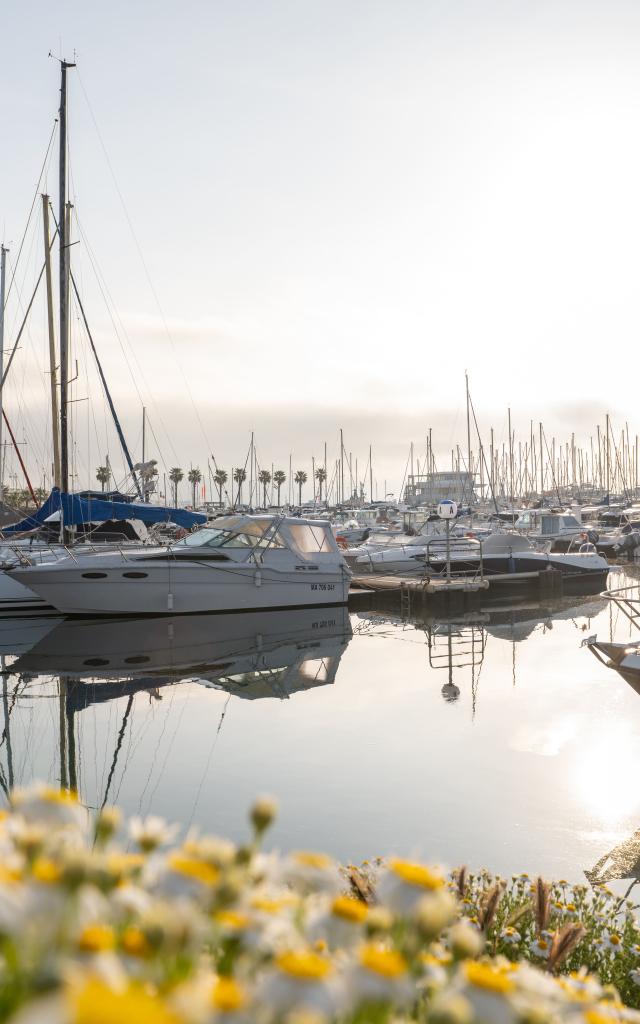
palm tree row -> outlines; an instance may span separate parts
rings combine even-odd
[[[277,495],[276,505],[281,507],[281,490],[287,479],[286,473],[279,469],[272,473],[264,468],[258,475],[258,482],[262,487],[263,506],[267,508],[268,502],[267,489],[273,482]],[[236,468],[233,472],[232,478],[236,486],[236,493],[231,495],[231,502],[233,506],[242,504],[242,489],[247,477],[246,469]],[[178,486],[184,478],[184,471],[179,467],[172,467],[168,475],[172,486],[174,507],[178,506]],[[197,468],[193,468],[188,471],[187,478],[192,490],[192,504],[195,509],[197,503],[197,486],[202,482],[202,472]],[[228,473],[222,469],[217,469],[213,477],[213,481],[218,491],[219,504],[223,506],[223,490],[228,480]],[[298,504],[302,505],[302,488],[308,479],[307,473],[301,469],[296,471],[293,478],[298,487]],[[323,499],[323,490],[327,477],[326,471],[322,466],[315,470],[315,478],[318,484],[320,504]],[[111,474],[108,467],[99,466],[95,475],[103,490],[109,483]]]

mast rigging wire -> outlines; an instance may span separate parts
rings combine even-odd
[[[81,75],[78,70],[77,77],[99,141],[126,219],[133,240],[137,250],[149,286],[158,310],[166,335],[170,342],[181,375],[202,435],[206,445],[206,450],[211,451],[212,447],[207,436],[202,420],[200,416],[187,378],[177,352],[176,346],[156,290],[154,285],[122,193],[120,188],[103,139],[100,132],[94,112],[83,84]]]
[[[57,117],[55,117],[53,126],[38,179],[24,232],[20,244],[17,257],[14,266],[14,270],[5,297],[5,310],[17,271],[19,260],[29,227],[30,222],[40,189],[43,175],[45,171],[49,155],[54,139],[58,122]]]

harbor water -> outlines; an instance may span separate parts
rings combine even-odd
[[[339,607],[295,611],[130,620],[66,620],[48,617],[0,621],[3,666],[3,729],[0,756],[2,789],[39,779],[75,786],[89,807],[119,802],[128,813],[157,814],[188,827],[243,838],[247,808],[258,793],[276,794],[281,809],[271,842],[281,849],[323,849],[351,863],[393,852],[457,865],[484,866],[503,873],[527,871],[578,881],[615,847],[632,840],[640,825],[640,696],[618,674],[597,661],[580,642],[596,632],[601,639],[638,640],[633,627],[612,604],[597,596],[542,603],[531,600],[480,608],[452,619],[382,610],[351,612]],[[633,568],[613,575],[611,585],[625,585],[640,574]]]

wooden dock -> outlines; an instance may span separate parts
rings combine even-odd
[[[455,576],[450,579],[413,576],[384,575],[375,573],[354,575],[351,581],[349,603],[354,607],[369,607],[382,602],[399,603],[405,608],[433,605],[459,610],[491,600],[503,600],[515,596],[562,597],[565,592],[585,592],[586,578],[578,581],[574,578],[568,579],[559,570],[546,568],[538,571],[509,573],[490,576]]]

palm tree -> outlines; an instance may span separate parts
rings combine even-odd
[[[223,502],[222,495],[222,490],[227,481],[228,477],[227,472],[221,469],[217,469],[214,477],[214,481],[219,491],[219,502],[221,506]]]
[[[273,479],[276,485],[277,489],[277,504],[280,508],[280,493],[282,485],[286,482],[286,477],[285,473],[281,470],[276,470],[273,475]]]
[[[238,489],[236,503],[239,504],[241,503],[242,490],[242,486],[246,478],[246,471],[242,468],[238,468],[234,471],[233,476],[234,480],[238,486]]]
[[[177,507],[178,501],[177,496],[178,486],[184,477],[184,473],[180,467],[174,467],[170,470],[169,479],[173,485],[174,497],[174,507]]]
[[[104,493],[105,485],[108,485],[110,478],[110,472],[108,466],[99,466],[96,472],[96,478],[101,485],[101,489]]]
[[[259,472],[258,479],[263,487],[263,507],[267,508],[267,487],[271,482],[271,474],[268,470],[264,469]]]
[[[306,472],[302,470],[298,470],[295,474],[294,479],[295,483],[298,484],[299,492],[299,500],[298,504],[302,506],[301,493],[303,484],[307,482],[307,476]]]
[[[196,509],[196,488],[202,479],[202,474],[198,468],[192,469],[191,468],[188,473],[188,480],[192,488],[192,507]]]
[[[323,485],[326,480],[327,475],[325,467],[320,467],[315,471],[315,476],[318,482],[319,488],[319,501],[322,505],[322,495]]]

